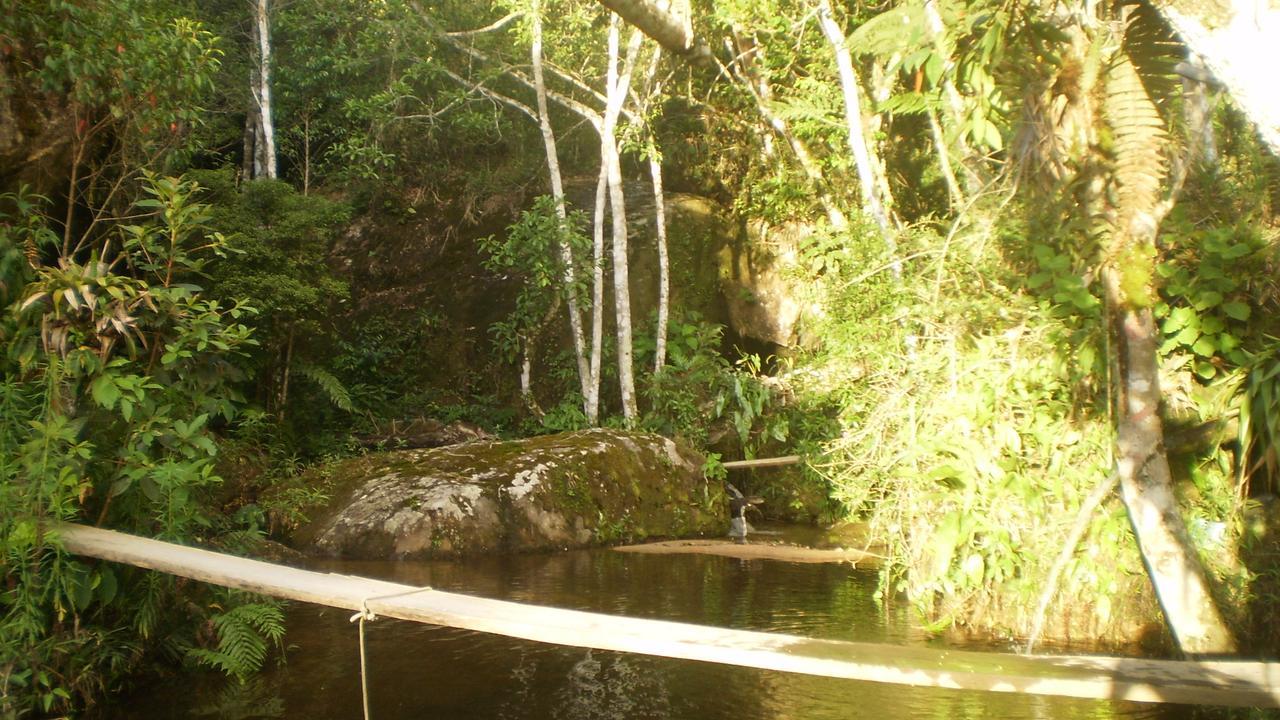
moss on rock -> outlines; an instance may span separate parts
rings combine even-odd
[[[423,557],[568,548],[657,537],[680,537],[724,530],[728,521],[722,488],[703,479],[699,455],[661,436],[610,430],[591,430],[505,442],[477,442],[441,448],[378,453],[341,462],[316,473],[315,481],[328,485],[330,502],[314,514],[315,520],[294,534],[297,546],[319,553],[354,558]]]

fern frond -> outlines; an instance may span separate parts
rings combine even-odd
[[[340,409],[348,412],[353,411],[354,407],[348,390],[332,373],[319,366],[300,361],[297,365],[297,372],[313,382],[324,392],[331,403]]]
[[[1147,3],[1142,3],[1124,7],[1124,31],[1122,49],[1136,70],[1168,128],[1177,124],[1180,114],[1177,110],[1177,102],[1181,95],[1182,83],[1174,69],[1177,64],[1185,59],[1185,51],[1157,10]]]
[[[1161,189],[1169,169],[1165,153],[1168,136],[1164,122],[1143,80],[1128,54],[1118,51],[1111,61],[1106,77],[1104,111],[1107,123],[1112,132],[1117,228],[1123,232],[1134,232],[1152,216],[1161,199]]]
[[[284,616],[279,604],[265,602],[239,605],[214,617],[212,622],[218,638],[218,649],[193,648],[188,651],[187,656],[200,664],[215,668],[243,682],[251,674],[260,669],[267,656],[270,644],[279,646],[284,634]]]

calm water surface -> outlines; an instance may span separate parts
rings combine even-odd
[[[441,719],[624,720],[675,718],[694,720],[829,720],[855,718],[1188,718],[1185,707],[912,688],[553,646],[387,619],[366,624],[371,712],[377,720]],[[816,637],[900,644],[927,644],[904,609],[875,603],[875,573],[832,564],[807,565],[690,555],[657,556],[590,550],[557,554],[475,559],[456,562],[329,562],[316,568],[477,595],[568,608]],[[242,686],[213,677],[178,678],[138,692],[104,711],[103,718],[303,718],[313,720],[361,718],[361,700],[357,633],[348,612],[296,604],[290,609],[287,661]]]

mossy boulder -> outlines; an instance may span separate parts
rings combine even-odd
[[[360,559],[445,557],[479,553],[533,551],[642,540],[651,537],[681,537],[723,531],[728,521],[722,488],[703,479],[701,456],[661,436],[610,430],[591,430],[505,442],[476,442],[447,447],[371,454],[332,465],[316,481],[330,486],[330,502],[293,536],[296,546],[315,553]]]

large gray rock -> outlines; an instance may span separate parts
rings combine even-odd
[[[796,272],[801,248],[810,242],[815,230],[811,225],[792,222],[773,227],[758,221],[748,225],[746,243],[723,246],[720,252],[719,263],[722,287],[728,307],[729,325],[738,336],[772,344],[783,350],[803,343],[799,331],[800,319],[805,309],[800,298],[800,274]]]
[[[476,442],[448,447],[372,454],[340,463],[325,470],[332,498],[311,523],[294,534],[295,543],[305,550],[350,558],[437,557],[486,552],[555,549],[657,537],[676,537],[722,531],[727,522],[723,490],[702,478],[701,457],[667,439],[653,435],[607,430],[592,430],[506,442]]]

